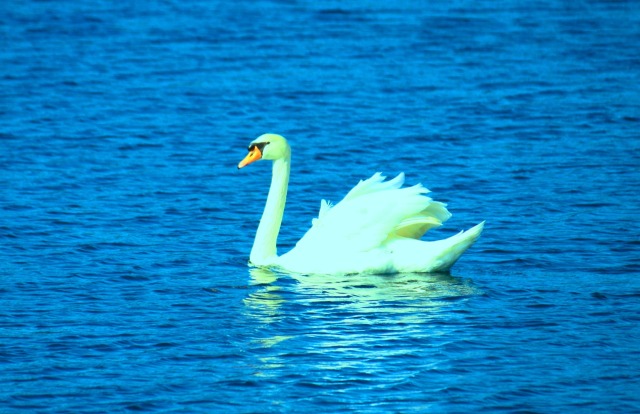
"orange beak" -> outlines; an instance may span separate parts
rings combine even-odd
[[[262,158],[262,154],[260,150],[257,146],[253,146],[253,147],[249,152],[245,158],[239,163],[237,167],[238,169],[242,168],[247,165],[259,160]]]

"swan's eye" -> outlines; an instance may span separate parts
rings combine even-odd
[[[265,146],[269,144],[269,142],[262,142],[260,143],[252,144],[249,148],[250,151],[252,151],[256,149],[258,149],[261,153],[265,151],[264,150]]]

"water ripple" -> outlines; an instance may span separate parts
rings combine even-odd
[[[67,2],[14,2],[0,14],[0,33],[6,46],[0,54],[0,331],[0,396],[4,412],[107,412],[131,410],[163,412],[409,412],[635,412],[640,404],[638,395],[640,344],[638,308],[640,240],[636,231],[640,164],[638,68],[640,15],[632,2],[549,3],[542,8],[516,2],[455,2],[434,4],[239,2],[198,1],[130,4]],[[235,166],[250,139],[269,130],[289,137],[294,149],[289,199],[280,240],[281,252],[293,246],[316,215],[320,198],[339,201],[350,187],[379,170],[390,176],[404,170],[409,184],[423,182],[455,215],[431,237],[444,237],[487,219],[484,235],[449,273],[324,277],[248,269],[247,257],[266,194],[269,170],[266,164],[238,172]]]

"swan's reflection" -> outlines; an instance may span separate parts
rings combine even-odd
[[[383,301],[387,302],[418,301],[473,295],[480,292],[468,281],[446,274],[411,273],[383,274],[356,274],[339,277],[332,277],[324,275],[291,275],[298,283],[298,288],[304,291],[323,290],[338,298],[351,298],[354,302]]]
[[[383,275],[374,275],[360,274],[336,276],[283,273],[263,268],[250,268],[251,285],[259,287],[245,298],[245,303],[251,315],[264,323],[273,323],[283,316],[280,310],[285,301],[284,296],[292,295],[303,304],[308,306],[317,303],[333,306],[340,310],[364,313],[415,313],[416,308],[440,308],[455,298],[478,295],[482,292],[469,280],[446,274],[406,273]]]
[[[278,275],[274,272],[268,269],[258,268],[250,268],[251,285],[259,286],[259,289],[249,294],[244,300],[244,302],[250,312],[250,315],[263,323],[274,323],[279,317],[279,310],[284,300],[280,293],[282,288],[275,283],[278,279]]]
[[[382,360],[388,356],[394,357],[414,352],[405,345],[398,347],[398,339],[409,336],[423,341],[443,334],[441,325],[436,323],[425,330],[425,323],[448,317],[447,307],[460,298],[481,294],[480,290],[469,280],[445,274],[348,275],[338,276],[289,274],[267,269],[253,268],[251,272],[251,291],[244,300],[250,324],[259,323],[252,335],[249,346],[256,357],[254,376],[277,378],[290,363],[288,355],[307,355],[307,368],[327,370],[362,369],[363,360]],[[376,367],[375,363],[365,369],[370,371]]]

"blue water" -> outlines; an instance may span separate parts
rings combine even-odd
[[[467,1],[437,2],[399,1],[190,1],[130,2],[50,0],[1,2],[0,16],[0,413],[200,412],[264,413],[321,411],[347,413],[640,412],[640,5],[626,1],[520,2]],[[487,219],[484,235],[453,268],[451,274],[317,277],[249,270],[247,260],[268,187],[270,170],[267,162],[236,170],[250,140],[265,132],[285,134],[293,146],[292,178],[279,249],[285,252],[306,231],[322,197],[337,201],[358,181],[380,170],[390,176],[404,170],[409,184],[421,182],[455,215],[429,238],[442,238]]]

